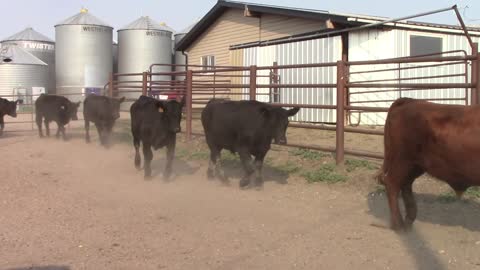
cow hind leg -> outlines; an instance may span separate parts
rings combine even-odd
[[[99,123],[95,123],[95,124],[99,138],[100,142],[101,145],[105,145],[104,134],[103,129],[103,125]]]
[[[406,185],[402,188],[401,192],[405,207],[406,212],[405,221],[405,225],[407,229],[410,229],[417,215],[417,204],[413,193],[412,186],[415,179],[424,173],[422,169],[418,168],[413,168],[410,172]]]
[[[4,117],[2,116],[0,116],[0,136],[3,135],[4,125]]]
[[[264,182],[263,178],[263,174],[262,169],[263,171],[263,165],[265,154],[264,154],[257,156],[255,159],[255,187],[258,189],[262,189],[263,187]]]
[[[167,180],[170,178],[172,171],[172,166],[175,153],[176,141],[176,135],[173,135],[173,137],[169,143],[167,145],[167,151],[166,155],[167,159],[166,166],[163,175],[164,179]]]
[[[141,169],[141,159],[139,151],[140,144],[140,140],[134,134],[133,137],[133,143],[135,150],[135,155],[134,164],[136,169],[139,170]]]
[[[36,113],[36,123],[38,128],[39,136],[40,138],[44,137],[42,129],[42,116],[38,113]]]
[[[90,122],[86,117],[85,120],[85,124],[86,138],[85,136],[86,143],[90,143],[91,139],[90,141],[90,136],[89,132],[90,128]]]
[[[217,177],[223,182],[228,182],[228,180],[222,168],[220,163],[217,161],[220,159],[221,155],[221,151],[222,149],[218,147],[211,147],[210,153],[210,157],[209,166],[207,172],[207,176],[209,179],[213,179]]]
[[[409,174],[411,175],[409,168],[409,166],[401,166],[397,165],[390,170],[384,178],[384,182],[386,189],[389,207],[390,208],[391,228],[394,230],[405,230],[405,224],[400,211],[398,198],[401,190],[402,192],[405,188],[407,190],[406,194],[409,207],[411,206],[411,199],[414,196],[409,196],[408,190],[408,186],[412,184],[409,178]],[[413,210],[414,209],[410,208],[412,212],[413,215]]]
[[[255,170],[254,169],[251,163],[251,156],[248,150],[243,149],[239,151],[240,158],[245,172],[245,176],[241,179],[240,184],[240,188],[245,188],[249,186],[251,182],[251,177]]]
[[[417,215],[417,206],[414,195],[412,189],[412,185],[410,184],[403,187],[401,192],[405,207],[406,212],[405,221],[405,227],[406,229],[410,229]]]
[[[46,132],[46,136],[48,137],[50,136],[49,121],[46,119],[44,119],[45,128]]]
[[[153,153],[151,147],[151,145],[144,142],[143,141],[143,145],[144,163],[144,178],[147,180],[151,178],[151,162],[153,158]]]
[[[400,192],[400,188],[397,184],[389,182],[386,178],[386,187],[388,202],[390,210],[390,216],[391,222],[390,220],[391,228],[394,230],[399,230],[404,229],[404,222],[400,212],[399,204],[398,200],[398,196]],[[390,177],[388,176],[385,177],[388,178]]]

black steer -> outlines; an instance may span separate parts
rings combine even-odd
[[[168,179],[171,174],[176,142],[176,134],[181,131],[180,123],[182,114],[182,107],[184,106],[185,100],[178,102],[174,100],[166,101],[162,101],[146,96],[141,96],[138,100],[133,103],[130,109],[131,119],[131,127],[133,138],[133,142],[135,149],[135,167],[140,170],[141,160],[139,152],[140,141],[142,142],[144,159],[144,177],[147,179],[151,177],[151,161],[153,157],[152,147],[156,150],[165,146],[167,147],[167,162],[163,178]]]
[[[56,135],[57,139],[62,132],[63,139],[66,140],[65,128],[64,125],[68,124],[72,120],[78,120],[77,113],[78,107],[80,106],[80,102],[74,103],[62,96],[50,95],[45,94],[41,94],[35,102],[36,120],[37,125],[39,130],[39,136],[42,137],[44,136],[42,130],[42,121],[43,119],[45,124],[46,130],[46,135],[50,137],[49,123],[54,120],[57,124],[58,128]]]
[[[15,118],[17,115],[16,111],[16,107],[19,102],[21,102],[20,100],[14,101],[10,101],[6,99],[0,98],[0,137],[3,133],[4,127],[4,115],[8,115]]]
[[[227,149],[233,153],[238,152],[243,166],[246,173],[240,182],[240,188],[248,187],[251,183],[250,179],[255,171],[255,186],[259,187],[263,187],[262,168],[264,159],[271,146],[272,139],[279,144],[287,144],[286,131],[289,122],[288,117],[293,116],[298,112],[300,108],[295,108],[288,110],[278,107],[274,107],[268,104],[256,101],[239,101],[211,100],[207,105],[202,112],[201,119],[205,134],[207,143],[210,149],[210,161],[207,175],[211,179],[217,175],[222,181],[227,182],[227,180],[217,161],[220,156],[222,149]],[[251,155],[255,157],[255,167],[252,166]]]
[[[88,95],[84,101],[84,108],[83,112],[85,124],[86,136],[86,142],[89,143],[90,141],[90,136],[89,132],[90,126],[90,122],[94,123],[98,132],[101,145],[107,146],[110,135],[115,122],[120,116],[120,104],[126,99],[123,97],[119,99],[106,97],[107,96]]]

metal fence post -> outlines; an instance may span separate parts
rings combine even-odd
[[[249,95],[249,99],[252,100],[256,100],[256,96],[257,80],[257,66],[253,65],[251,66],[250,67],[250,82]]]
[[[471,90],[471,105],[475,105],[479,104],[480,84],[479,77],[480,79],[480,56],[478,50],[478,43],[473,43],[472,50],[472,55],[476,56],[476,59],[472,61],[471,74],[471,79],[474,86]]]
[[[192,105],[193,107],[192,96],[192,92],[193,86],[192,88],[193,80],[193,71],[191,70],[187,70],[186,79],[186,97],[185,95],[186,102],[185,107],[186,105],[186,137],[187,141],[190,141],[192,136],[192,116],[193,110]]]
[[[148,74],[147,72],[143,72],[142,77],[143,77],[142,80],[142,95],[147,96],[147,86],[148,78]]]
[[[108,95],[109,97],[113,97],[113,84],[114,76],[112,72],[110,75],[108,87]]]
[[[345,75],[346,65],[345,61],[337,61],[337,104],[336,119],[337,117],[336,126],[336,165],[344,165],[344,156],[345,152],[344,145],[344,139],[345,117],[345,108],[344,104],[345,100],[345,95],[346,77]]]

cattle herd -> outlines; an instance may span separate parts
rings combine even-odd
[[[407,98],[400,98],[392,104],[387,115],[384,140],[384,162],[377,176],[377,180],[386,187],[391,219],[391,227],[395,230],[404,230],[410,228],[417,215],[417,207],[411,186],[417,177],[427,173],[449,184],[459,196],[465,192],[468,187],[480,185],[480,163],[476,162],[476,157],[480,152],[480,106],[443,105]],[[223,148],[239,155],[245,173],[240,182],[240,188],[254,187],[259,188],[263,187],[262,169],[264,159],[270,148],[272,141],[279,144],[287,144],[286,131],[289,123],[288,118],[299,112],[300,108],[285,109],[256,101],[233,101],[213,98],[202,111],[201,119],[210,153],[210,159],[207,171],[208,179],[218,178],[223,182],[229,182],[218,162]],[[130,106],[131,129],[135,151],[134,165],[137,169],[141,169],[140,144],[142,144],[144,163],[144,177],[148,179],[152,177],[151,163],[153,156],[152,149],[167,148],[167,161],[163,176],[167,179],[171,176],[177,135],[181,130],[180,124],[185,100],[159,100],[146,96],[142,96]],[[46,135],[50,136],[49,123],[55,121],[58,127],[56,136],[66,139],[65,126],[71,120],[76,120],[80,102],[75,103],[62,96],[48,95],[43,94],[35,101],[36,122],[38,126],[39,136],[43,138],[42,121],[45,125]],[[114,123],[119,117],[120,105],[126,98],[111,98],[102,96],[90,95],[84,100],[84,115],[86,135],[86,143],[90,142],[89,127],[90,121],[95,124],[102,145],[107,146]],[[0,136],[4,128],[4,114],[16,118],[16,108],[19,101],[10,101],[0,98]],[[398,201],[400,193],[404,201],[406,214],[405,221],[401,216]]]

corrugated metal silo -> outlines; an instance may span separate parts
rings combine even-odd
[[[118,73],[140,73],[148,70],[151,64],[172,64],[172,31],[168,28],[156,22],[147,16],[143,16],[118,31],[119,58],[118,63]],[[171,72],[171,66],[162,66],[153,68],[153,72]],[[152,80],[171,80],[171,76],[154,76]],[[131,98],[138,98],[139,93],[130,93],[125,95]],[[135,78],[129,77],[124,79],[129,80],[142,81],[141,77]]]
[[[61,95],[67,95],[73,100],[77,101],[82,99],[82,95],[77,95],[77,93],[93,91],[100,91],[108,81],[113,68],[113,59],[112,32],[113,28],[89,13],[87,9],[82,9],[80,13],[69,18],[60,23],[55,26],[56,40],[56,73],[57,93]]]
[[[0,51],[0,96],[6,96],[5,98],[12,100],[15,98],[11,95],[18,95],[18,96],[34,94],[39,94],[42,90],[47,88],[49,79],[48,74],[48,65],[33,55],[17,45],[11,44],[2,44]],[[28,98],[26,102],[30,101]]]
[[[1,41],[0,43],[4,45],[12,44],[16,44],[36,57],[48,65],[48,73],[49,79],[45,90],[49,93],[54,93],[55,91],[55,42],[46,36],[36,31],[33,28],[29,27],[22,31],[15,34]]]
[[[113,60],[113,73],[118,73],[118,43],[114,41],[113,42],[112,46]]]
[[[181,41],[190,30],[194,27],[196,23],[181,31],[175,34],[174,42],[175,46]],[[180,51],[175,51],[174,56],[174,63],[176,64],[185,65],[187,64],[187,60],[185,55]],[[175,67],[175,71],[184,71],[186,67],[177,67],[179,66]],[[176,76],[176,80],[184,80],[186,76]]]

